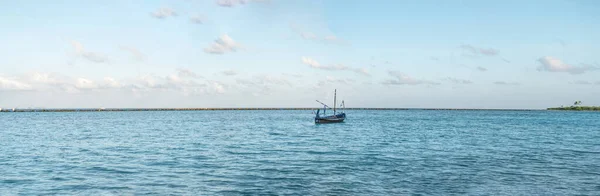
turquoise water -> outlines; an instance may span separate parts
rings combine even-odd
[[[46,113],[0,113],[0,195],[281,195],[562,195],[600,195],[600,113],[584,112],[517,111],[439,111],[408,110],[404,111],[348,111],[347,123],[338,124],[314,125],[311,111],[209,111],[133,112]]]

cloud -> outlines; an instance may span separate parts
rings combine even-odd
[[[192,71],[188,69],[177,69],[177,75],[182,78],[203,78]]]
[[[330,35],[322,37],[316,34],[312,31],[311,30],[307,30],[298,25],[294,23],[290,23],[290,27],[293,32],[297,34],[302,38],[306,40],[310,40],[319,42],[324,43],[338,44],[343,45],[348,43],[348,42],[334,35]]]
[[[294,74],[284,73],[281,75],[285,76],[289,76],[291,77],[300,78],[304,76],[300,74]]]
[[[347,43],[346,41],[338,37],[332,35],[321,38],[312,32],[304,31],[306,32],[301,32],[299,33],[302,38],[308,40],[321,41],[319,42],[325,43],[338,44],[342,45]]]
[[[355,82],[355,80],[351,79],[346,79],[338,78],[330,76],[326,76],[326,79],[324,80],[322,80],[317,83],[317,87],[321,87],[325,86],[329,84],[350,84]]]
[[[554,57],[546,56],[538,59],[538,61],[541,65],[537,68],[538,71],[557,72],[561,72],[573,74],[580,74],[584,73],[588,71],[594,71],[598,69],[598,67],[593,66],[589,65],[575,66],[567,64],[556,58]]]
[[[292,85],[290,81],[286,78],[281,76],[277,76],[261,74],[262,75],[256,75],[251,78],[240,78],[236,79],[236,83],[241,86],[245,88],[248,92],[250,92],[255,96],[263,95],[267,95],[272,93],[274,88],[283,86],[287,86],[291,87]]]
[[[97,63],[104,63],[108,62],[108,58],[104,55],[92,52],[86,51],[81,43],[76,41],[72,41],[72,44],[75,50],[77,56],[83,57],[84,58],[90,61]]]
[[[241,48],[240,44],[236,42],[230,37],[227,35],[222,35],[219,39],[215,40],[213,44],[210,46],[206,48],[204,48],[204,52],[211,54],[223,54],[227,52],[234,52]]]
[[[325,39],[323,40],[334,42],[340,41],[340,39],[338,37],[334,36],[327,36],[323,38]]]
[[[122,85],[115,79],[111,77],[105,77],[104,80],[104,85],[102,85],[106,88],[120,88],[124,85]]]
[[[191,16],[190,18],[190,22],[197,24],[203,24],[205,21],[205,17],[200,15],[195,15],[197,16]]]
[[[180,69],[176,72],[166,76],[144,75],[134,78],[119,80],[112,77],[105,77],[99,80],[83,77],[71,77],[50,73],[34,72],[12,77],[6,77],[0,76],[0,91],[5,90],[26,90],[74,93],[83,93],[93,91],[105,91],[109,90],[130,91],[135,93],[154,92],[161,92],[165,91],[182,93],[184,95],[213,94],[220,94],[226,92],[227,85],[216,81],[201,81],[197,80],[200,76],[188,70]]]
[[[291,82],[285,78],[277,76],[261,74],[262,75],[256,75],[254,76],[250,79],[237,79],[236,82],[243,85],[250,86],[261,86],[280,85],[284,85],[291,86]]]
[[[300,34],[302,38],[312,40],[317,39],[317,37],[314,33],[310,32],[301,32]]]
[[[323,39],[323,41],[326,43],[340,44],[344,44],[348,43],[344,40],[336,36],[331,35],[329,36],[325,36]]]
[[[226,76],[233,76],[239,74],[234,70],[225,70],[227,71],[223,71],[220,73]]]
[[[120,49],[129,52],[136,60],[140,61],[144,61],[146,57],[145,55],[135,48],[125,46],[121,46]]]
[[[354,68],[350,67],[340,64],[326,65],[322,65],[317,61],[309,57],[301,57],[302,63],[303,63],[310,66],[311,68],[324,70],[331,71],[350,71],[366,76],[371,76],[365,68]]]
[[[233,7],[239,4],[243,5],[244,4],[248,1],[246,0],[216,0],[217,5],[224,7]]]
[[[469,55],[478,56],[482,55],[487,56],[495,56],[499,54],[499,51],[495,49],[491,48],[483,48],[477,47],[470,45],[462,45],[459,47],[471,54]]]
[[[84,78],[77,78],[76,80],[75,87],[78,89],[97,89],[98,87],[98,85],[94,82],[91,80]]]
[[[243,5],[247,3],[253,2],[262,3],[269,3],[272,1],[268,0],[216,0],[216,4],[222,7],[227,7],[229,8],[234,7],[238,5]]]
[[[394,79],[383,81],[382,84],[387,85],[439,85],[440,83],[432,81],[426,80],[415,79],[415,78],[409,76],[397,71],[388,71],[388,74],[394,78]]]
[[[0,91],[5,90],[15,91],[28,90],[32,90],[32,86],[29,84],[16,80],[13,78],[4,77],[0,76]]]
[[[191,95],[221,94],[226,92],[227,87],[226,85],[216,81],[199,81],[195,79],[201,77],[199,76],[189,70],[179,69],[177,73],[168,75],[164,77],[153,75],[143,75],[135,79],[132,84],[122,85],[126,88],[136,93],[157,92],[165,91],[166,92],[179,92],[186,96]]]
[[[177,16],[177,14],[173,9],[164,7],[162,8],[161,8],[156,11],[151,13],[151,17],[152,16],[156,18],[161,19],[168,17]]]
[[[451,82],[455,84],[473,84],[473,82],[469,80],[460,79],[449,77],[447,78],[445,78],[445,80]]]
[[[0,89],[10,89],[15,90],[19,89],[23,90],[44,91],[75,93],[79,93],[83,90],[87,91],[91,90],[112,89],[117,89],[123,87],[116,79],[106,76],[102,82],[97,82],[91,79],[82,77],[74,78],[52,73],[36,72],[32,72],[24,74],[15,77],[11,77],[9,81],[0,77]]]
[[[49,73],[37,72],[33,72],[25,75],[24,80],[28,81],[35,84],[56,85],[58,85],[66,83],[69,79],[69,78],[55,74]]]
[[[593,83],[588,81],[580,80],[579,81],[571,82],[571,84],[584,85],[592,85]]]
[[[570,84],[581,85],[600,85],[600,81],[594,82],[596,83],[589,81],[581,80],[577,80],[579,81],[570,82]]]
[[[316,68],[321,67],[320,63],[315,60],[312,59],[308,57],[302,57],[302,62],[305,64],[309,65],[314,68]]]
[[[225,86],[221,83],[213,81],[211,82],[210,83],[210,90],[211,90],[218,94],[222,94],[226,92]]]
[[[483,72],[488,71],[488,69],[480,66],[479,66],[475,68],[477,70]]]
[[[502,85],[513,86],[520,85],[520,83],[516,82],[509,82],[501,81],[497,81],[493,83],[496,85]]]
[[[367,69],[363,68],[356,68],[351,70],[354,71],[356,73],[366,76],[370,76],[370,74]]]

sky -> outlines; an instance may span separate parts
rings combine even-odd
[[[600,2],[591,0],[497,1],[458,0],[448,1],[418,0],[411,1],[385,0],[171,0],[158,1],[121,0],[88,1],[64,0],[60,1],[10,1],[0,6],[0,55],[0,108],[74,108],[199,107],[321,107],[315,100],[332,103],[334,88],[339,98],[349,107],[536,109],[568,105],[579,99],[586,105],[600,105]]]

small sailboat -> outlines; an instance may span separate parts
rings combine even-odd
[[[335,89],[334,94],[334,107],[332,108],[321,102],[317,100],[316,101],[321,104],[323,105],[323,114],[321,117],[320,110],[321,109],[317,110],[315,118],[315,123],[319,124],[322,123],[336,123],[343,122],[345,119],[346,115],[343,110],[339,114],[336,110],[336,90]],[[333,109],[333,115],[329,115],[329,116],[326,114],[327,108],[332,109]],[[345,110],[345,105],[343,100],[341,105]]]

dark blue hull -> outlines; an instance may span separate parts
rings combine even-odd
[[[320,117],[315,117],[315,123],[339,123],[344,121],[346,116],[345,113],[340,113],[340,114],[328,116]]]

